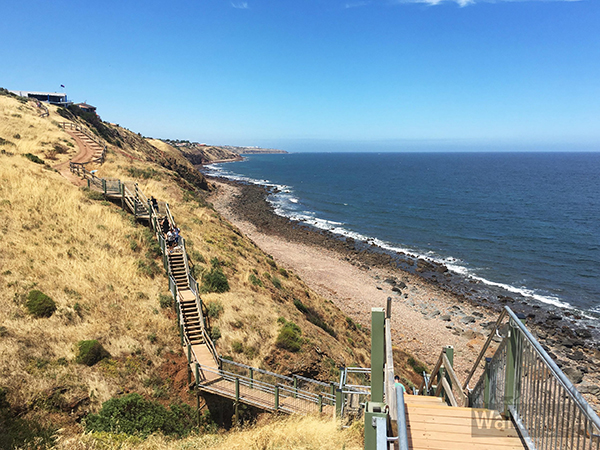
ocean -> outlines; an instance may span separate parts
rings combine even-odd
[[[240,162],[210,165],[204,169],[207,174],[271,187],[269,199],[278,214],[345,236],[375,244],[387,250],[402,252],[445,264],[451,271],[532,303],[552,308],[578,310],[595,322],[600,318],[600,153],[295,153],[280,155],[250,155]]]

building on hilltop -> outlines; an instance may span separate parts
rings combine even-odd
[[[77,103],[73,105],[76,106],[80,108],[82,110],[86,112],[89,112],[97,114],[96,111],[97,108],[84,102],[82,103]]]
[[[67,95],[64,93],[50,93],[46,92],[24,91],[10,90],[10,92],[21,97],[37,99],[37,100],[48,103],[61,106],[66,106],[72,103],[68,101]]]

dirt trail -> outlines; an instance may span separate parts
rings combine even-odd
[[[85,180],[70,171],[70,162],[81,163],[85,163],[91,161],[94,155],[94,150],[89,147],[82,141],[80,137],[73,133],[66,130],[65,131],[75,140],[80,152],[70,160],[53,166],[60,174],[72,183],[78,186],[83,186],[86,184]]]

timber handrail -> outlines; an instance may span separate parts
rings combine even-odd
[[[506,309],[502,311],[498,318],[487,339],[478,356],[463,385],[463,390],[468,390],[469,384],[470,381],[477,370],[482,359],[490,345],[495,334],[507,313]]]
[[[103,148],[101,156],[92,160],[102,165],[106,157],[107,147],[106,143],[101,139],[88,131],[87,129],[78,124],[75,124],[71,122],[59,122],[58,126],[66,130],[69,128],[76,131],[80,132],[90,139]]]
[[[468,397],[461,388],[461,384],[450,360],[447,355],[447,351],[452,350],[450,346],[442,349],[441,353],[429,379],[429,383],[423,381],[419,389],[420,394],[428,395],[432,388],[433,381],[437,376],[438,382],[434,391],[435,396],[445,395],[452,406],[468,406]],[[453,391],[456,387],[456,393]]]

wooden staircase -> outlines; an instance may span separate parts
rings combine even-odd
[[[503,450],[516,449],[523,450],[524,446],[517,430],[511,421],[503,419],[498,411],[483,409],[459,407],[452,407],[445,404],[440,397],[434,397],[415,395],[404,395],[405,402],[409,447],[414,450],[426,449],[431,450]]]
[[[84,144],[87,147],[93,152],[93,160],[99,160],[102,158],[104,147],[92,139],[86,134],[79,130],[73,128],[72,134],[78,137]]]
[[[196,300],[196,296],[191,290],[189,286],[189,282],[183,253],[176,248],[168,254],[169,270],[175,281],[177,288],[183,320],[184,331],[192,346],[204,344],[204,340],[202,332],[204,326]]]

